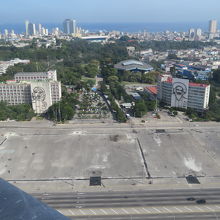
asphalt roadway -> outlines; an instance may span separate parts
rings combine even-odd
[[[220,218],[220,189],[191,189],[187,190],[164,190],[144,191],[122,192],[124,191],[116,192],[89,192],[67,193],[45,194],[33,194],[33,196],[52,207],[56,209],[63,214],[73,219],[115,219],[183,219],[216,219]],[[199,204],[198,201],[203,199],[207,202],[203,204]]]

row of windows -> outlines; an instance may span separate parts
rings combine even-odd
[[[48,77],[46,76],[34,76],[36,77],[32,76],[32,77],[25,76],[21,77],[17,76],[14,78],[17,80],[30,80],[43,79],[48,79]]]

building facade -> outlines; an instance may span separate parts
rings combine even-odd
[[[56,75],[50,74],[55,71],[49,71],[47,75],[48,78],[41,78],[45,77],[45,73],[33,73],[33,76],[30,77],[31,73],[19,73],[16,77],[26,77],[26,79],[18,78],[12,81],[8,81],[5,83],[0,83],[0,101],[6,102],[10,105],[27,104],[31,104],[35,113],[40,114],[45,113],[50,106],[55,103],[61,100],[62,93],[61,92],[61,82],[52,79],[55,78],[56,80]]]
[[[197,111],[203,111],[208,109],[209,101],[210,89],[210,85],[190,82],[189,81],[188,79],[172,78],[172,76],[168,75],[162,75],[159,80],[158,85],[158,93],[157,98],[162,102],[166,104],[171,107],[182,108],[191,108]]]
[[[63,23],[63,30],[65,34],[76,34],[76,21],[71,19],[66,19]]]
[[[56,70],[50,70],[52,71],[44,72],[21,72],[17,73],[14,75],[14,79],[18,81],[31,81],[42,80],[46,80],[57,81],[57,74]]]
[[[209,38],[212,39],[216,36],[217,30],[217,20],[210,20],[209,25]]]

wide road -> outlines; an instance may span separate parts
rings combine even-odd
[[[86,220],[90,219],[97,220],[218,220],[220,217],[220,215],[215,213],[212,214],[208,213],[204,213],[200,214],[200,213],[198,214],[176,214],[174,215],[170,214],[152,215],[142,215],[124,216],[114,216],[102,217],[104,216],[96,217],[76,217],[78,218],[73,217],[72,219],[79,220]]]
[[[142,219],[217,219],[218,215],[220,215],[220,189],[193,189],[191,190],[157,190],[153,191],[117,192],[99,192],[65,193],[43,194],[34,194],[35,197],[61,212],[61,213],[74,219]],[[199,204],[198,200],[205,200],[206,204]],[[206,216],[204,218],[200,216]]]

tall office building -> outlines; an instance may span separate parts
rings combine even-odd
[[[38,26],[38,34],[41,35],[42,35],[42,25],[40,23]]]
[[[29,35],[33,36],[36,35],[36,28],[35,24],[31,23],[29,23],[28,28]]]
[[[212,39],[216,36],[217,30],[217,20],[210,20],[209,25],[209,38]]]
[[[63,23],[63,29],[65,34],[76,34],[76,20],[68,19],[66,19]]]
[[[202,36],[202,29],[199,28],[197,29],[196,30],[195,40],[201,40]]]
[[[28,36],[29,35],[28,30],[29,25],[29,21],[26,20],[25,23],[25,35]]]
[[[214,35],[217,31],[217,20],[211,20],[209,24],[209,31],[210,33],[214,33]]]
[[[8,37],[9,35],[9,33],[7,29],[5,29],[4,32],[5,37]]]
[[[192,27],[189,31],[189,37],[190,39],[194,39],[195,35],[195,29],[193,28]]]
[[[30,21],[25,21],[25,35],[28,36],[32,36],[36,35],[36,28],[35,24],[28,22]]]

